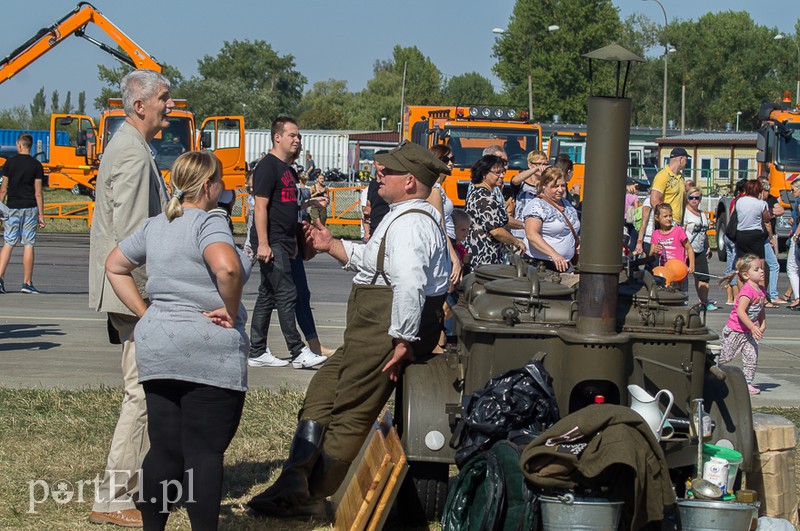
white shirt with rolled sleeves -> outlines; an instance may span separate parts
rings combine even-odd
[[[417,341],[422,310],[426,297],[446,294],[449,286],[449,277],[452,265],[440,221],[441,217],[435,208],[425,200],[413,199],[391,205],[389,213],[385,216],[367,244],[348,241],[342,241],[349,260],[344,269],[358,272],[352,281],[356,284],[371,284],[376,272],[379,247],[382,240],[387,237],[384,265],[386,275],[393,289],[392,316],[388,334],[395,338],[411,341]],[[399,217],[402,213],[412,209],[421,209],[431,214],[437,221],[419,213],[413,213]],[[376,285],[387,285],[382,276],[378,275]]]

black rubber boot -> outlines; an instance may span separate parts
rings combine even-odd
[[[308,507],[311,501],[309,491],[309,479],[320,454],[326,426],[311,420],[303,420],[299,422],[291,445],[289,454],[279,478],[267,489],[250,500],[247,505],[254,510],[265,515],[277,517],[302,516],[318,516],[318,507]]]
[[[339,460],[322,451],[314,467],[309,479],[309,494],[313,500],[323,500],[337,491],[345,477],[350,467],[351,463]]]

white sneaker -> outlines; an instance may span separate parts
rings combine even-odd
[[[261,355],[254,358],[252,357],[248,358],[248,365],[252,367],[281,367],[289,365],[289,361],[275,357],[268,347],[267,350]]]
[[[328,358],[324,356],[314,354],[309,348],[308,346],[304,346],[299,354],[292,362],[293,368],[297,369],[314,367],[325,362]]]

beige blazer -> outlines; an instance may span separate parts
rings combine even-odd
[[[117,243],[135,231],[144,220],[160,214],[169,197],[166,186],[153,157],[150,147],[136,128],[125,122],[113,136],[103,153],[97,176],[95,204],[90,235],[89,278],[89,305],[97,311],[134,315],[117,297],[106,277],[104,265],[108,255]],[[143,266],[134,270],[133,275],[140,292],[147,299],[145,287],[147,279],[146,268]]]

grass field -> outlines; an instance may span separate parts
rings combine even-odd
[[[65,481],[77,492],[77,481],[93,479],[103,469],[122,396],[121,390],[103,387],[76,391],[0,389],[0,478],[0,529],[100,529],[87,521],[94,487],[88,484],[83,502],[76,501],[77,495],[69,503],[57,504],[52,497],[34,507],[34,513],[29,512],[29,489],[32,481],[41,480],[55,489],[59,481]],[[256,390],[248,393],[244,413],[238,432],[226,454],[224,495],[220,529],[243,530],[268,529],[329,529],[327,523],[269,521],[250,516],[243,505],[248,499],[259,492],[277,476],[291,441],[302,396],[301,391],[285,390],[279,393]],[[179,510],[170,516],[169,529],[190,529],[186,510]],[[34,499],[44,499],[45,488],[37,482],[34,492]]]
[[[122,395],[121,389],[102,387],[74,391],[0,388],[0,520],[0,529],[61,529],[65,530],[98,529],[87,521],[94,489],[93,485],[87,484],[82,503],[76,496],[69,503],[57,503],[52,496],[31,507],[31,487],[34,501],[45,499],[45,484],[54,490],[62,480],[76,493],[79,481],[91,480],[102,471],[115,424]],[[242,420],[238,432],[226,454],[221,529],[238,530],[275,529],[302,530],[331,528],[324,522],[266,520],[251,516],[245,507],[245,502],[275,479],[286,456],[296,423],[296,414],[304,394],[299,390],[285,389],[277,393],[261,389],[248,392]],[[168,529],[189,529],[189,520],[182,508],[170,516]],[[800,426],[800,408],[789,409],[763,408],[758,411],[780,414]],[[438,529],[438,524],[432,524],[430,529]]]

